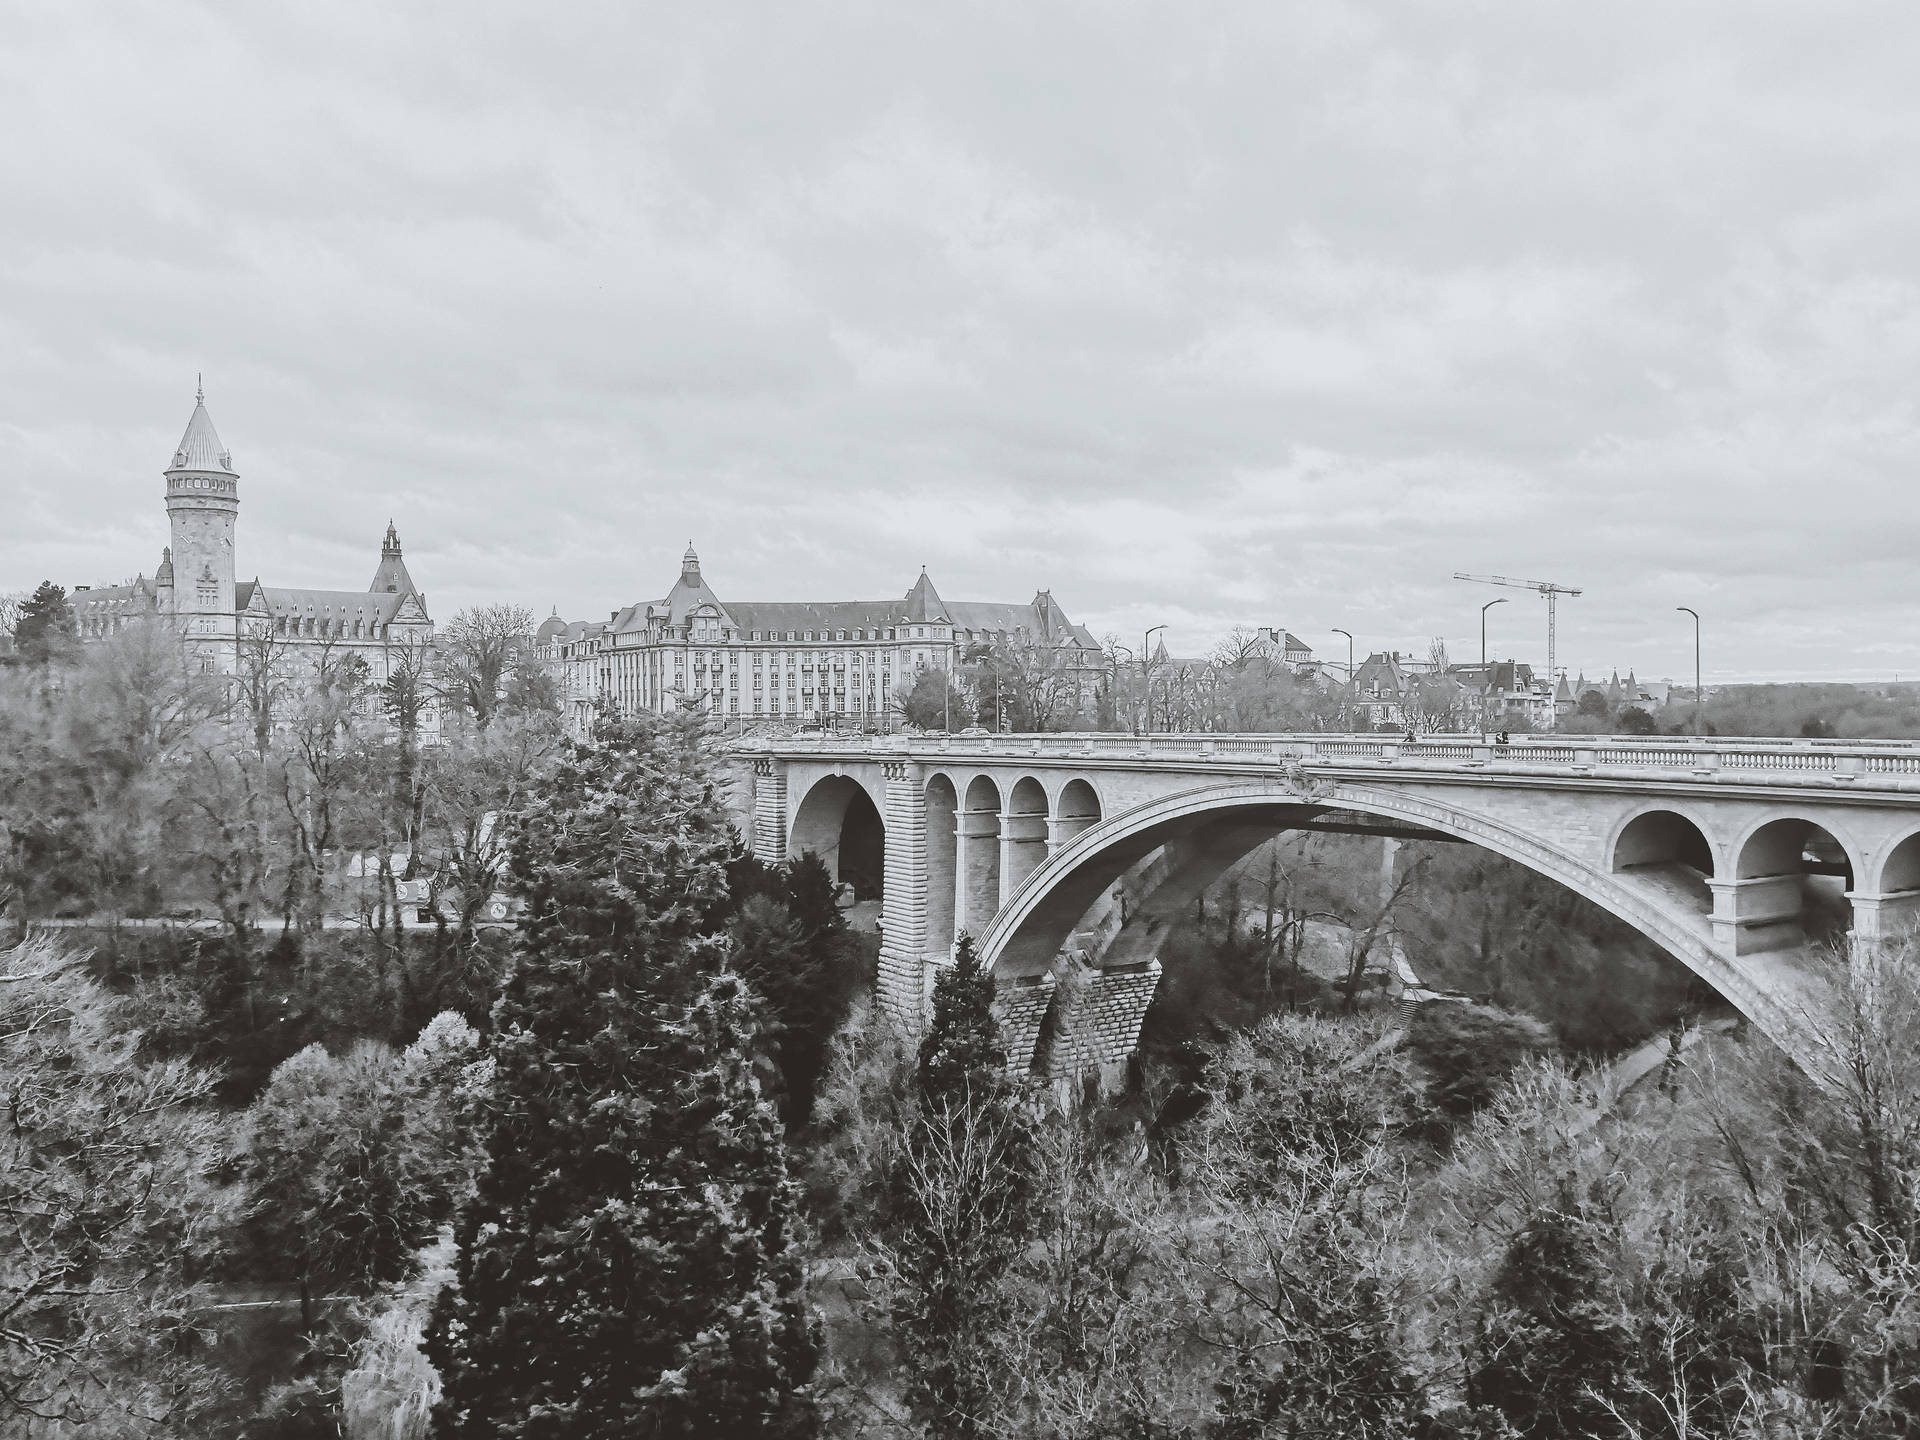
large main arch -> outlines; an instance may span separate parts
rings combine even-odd
[[[1713,947],[1709,918],[1686,899],[1628,871],[1611,873],[1533,836],[1430,797],[1359,784],[1322,783],[1303,790],[1276,779],[1222,783],[1151,800],[1089,826],[1029,874],[980,938],[980,958],[996,975],[1012,981],[1047,971],[1078,921],[1102,891],[1140,860],[1164,846],[1177,846],[1179,859],[1161,883],[1168,915],[1265,839],[1331,810],[1355,812],[1425,829],[1485,848],[1558,882],[1639,930],[1697,975],[1782,1046],[1797,1053],[1803,1041],[1790,1006],[1769,990],[1768,975],[1783,964],[1782,956],[1752,956],[1736,962]],[[1159,940],[1151,921],[1136,928],[1132,946],[1151,949]],[[1124,962],[1149,956],[1127,954],[1111,957]]]
[[[851,885],[859,899],[880,899],[883,887],[885,831],[880,809],[870,792],[859,781],[844,775],[825,775],[807,791],[796,810],[789,834],[788,855],[796,858],[809,852],[821,858],[835,880]]]

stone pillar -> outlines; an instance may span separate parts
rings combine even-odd
[[[756,857],[766,864],[777,864],[786,860],[787,836],[786,814],[787,778],[785,764],[764,756],[754,761],[754,777],[752,850]]]
[[[1855,940],[1870,943],[1897,938],[1912,927],[1920,914],[1920,891],[1909,890],[1880,894],[1848,892],[1846,897],[1851,905],[1853,920],[1851,934]]]
[[[999,870],[998,839],[1000,831],[999,810],[963,810],[956,815],[955,936],[964,931],[978,941],[999,909]]]
[[[1790,874],[1732,879],[1710,879],[1706,882],[1714,898],[1710,920],[1714,942],[1728,955],[1741,955],[1799,944],[1805,940],[1800,923],[1802,911],[1801,874]]]
[[[1003,908],[1031,872],[1042,863],[1050,852],[1049,843],[1050,822],[1044,813],[1005,815],[1001,835],[999,905]]]
[[[1162,972],[1157,959],[1140,964],[1085,971],[1058,985],[1049,1018],[1032,1062],[1034,1070],[1055,1082],[1070,1081],[1096,1070],[1105,1089],[1118,1083],[1132,1054]]]
[[[1007,1069],[1010,1074],[1022,1077],[1031,1072],[1035,1053],[1055,995],[1056,981],[1052,973],[1044,972],[1038,976],[1024,977],[1011,983],[997,986],[993,1008],[1007,1056]]]
[[[876,976],[876,999],[881,1008],[915,1034],[922,1028],[932,974],[922,958],[927,922],[928,877],[926,860],[925,803],[916,766],[903,760],[883,762],[884,790],[884,835],[882,937]]]

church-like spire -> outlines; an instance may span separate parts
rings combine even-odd
[[[683,584],[690,586],[699,586],[701,582],[700,562],[691,539],[683,556],[681,580]]]
[[[231,454],[220,440],[205,406],[203,387],[197,378],[195,407],[168,470],[208,472],[235,475]]]
[[[382,546],[382,557],[388,556],[399,557],[401,553],[401,547],[394,522],[390,518]]]

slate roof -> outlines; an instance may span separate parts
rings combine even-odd
[[[383,543],[381,560],[369,588],[370,591],[396,594],[415,593],[415,587],[406,568],[394,523],[390,520]]]
[[[235,475],[231,456],[220,440],[204,404],[203,395],[197,394],[195,408],[169,467],[170,471],[187,470]]]

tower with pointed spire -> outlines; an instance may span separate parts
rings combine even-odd
[[[237,476],[229,450],[221,443],[205,405],[203,387],[197,385],[195,408],[164,476],[171,533],[172,606],[188,636],[228,642],[216,652],[230,657],[236,636],[235,595],[235,533],[238,510]]]
[[[374,593],[406,595],[417,593],[403,560],[401,545],[394,522],[390,519],[382,545],[380,562],[368,591]]]

